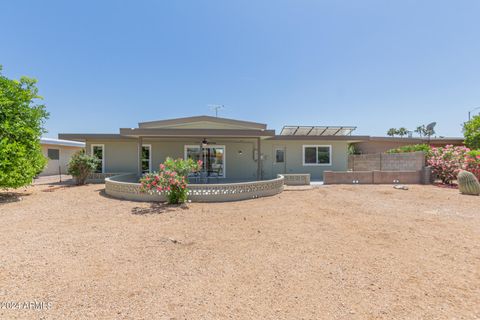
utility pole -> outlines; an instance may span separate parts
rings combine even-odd
[[[218,117],[218,111],[224,108],[224,105],[209,104],[211,105],[207,105],[212,109],[210,110],[215,110],[215,117]]]

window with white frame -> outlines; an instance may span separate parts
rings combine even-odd
[[[96,157],[96,158],[100,160],[100,161],[97,165],[96,170],[95,168],[95,173],[103,173],[104,171],[104,145],[102,144],[92,144],[91,147],[91,155]]]
[[[319,165],[317,166],[326,165],[331,165],[331,153],[332,149],[330,145],[303,145],[303,165],[305,166],[314,165],[312,166]]]
[[[59,160],[60,150],[58,149],[50,149],[50,147],[47,151],[48,158],[51,160]]]
[[[275,163],[284,163],[285,161],[285,149],[283,148],[276,148],[275,151]]]
[[[142,157],[141,161],[142,169],[142,173],[147,173],[151,172],[151,145],[142,145],[142,153],[141,151]]]

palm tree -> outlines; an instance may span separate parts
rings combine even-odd
[[[422,126],[418,126],[414,131],[419,134],[420,137],[422,137],[426,134],[426,130],[425,125],[420,125]]]
[[[396,135],[398,132],[398,130],[394,128],[390,128],[387,132],[387,135],[392,137]]]
[[[407,135],[408,134],[408,130],[406,128],[402,127],[398,129],[397,134],[401,137],[403,137]]]

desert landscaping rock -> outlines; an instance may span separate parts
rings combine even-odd
[[[104,196],[102,184],[59,188],[42,193],[49,185],[39,185],[19,192],[20,201],[0,203],[1,234],[0,301],[44,301],[53,303],[50,310],[22,310],[0,309],[0,319],[333,319],[474,319],[480,317],[480,198],[461,196],[457,190],[427,186],[412,185],[409,192],[397,192],[390,186],[326,186],[304,191],[288,191],[276,196],[239,202],[203,204],[191,203],[185,208],[117,200]]]

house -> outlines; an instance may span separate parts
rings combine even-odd
[[[67,174],[67,166],[70,159],[73,154],[83,149],[86,143],[74,141],[62,140],[50,138],[41,138],[40,142],[43,155],[48,159],[48,163],[44,169],[38,176],[43,176],[63,174]]]
[[[168,157],[179,158],[190,158],[204,161],[204,171],[208,176],[229,181],[243,181],[274,178],[279,174],[309,173],[312,180],[322,180],[324,170],[345,171],[348,166],[348,144],[366,140],[369,137],[351,136],[356,127],[289,126],[285,126],[278,135],[265,124],[254,122],[206,116],[197,116],[175,119],[140,122],[136,128],[120,128],[118,133],[107,134],[87,133],[61,133],[58,138],[85,142],[87,153],[97,156],[101,161],[95,174],[105,177],[120,173],[143,173],[157,170],[158,166]]]

